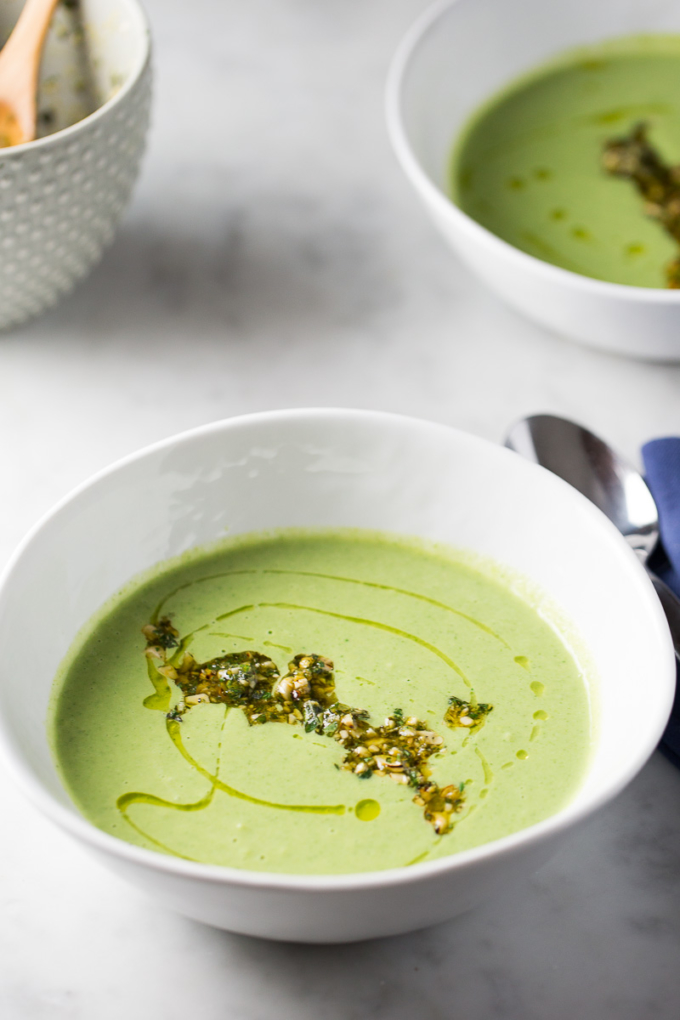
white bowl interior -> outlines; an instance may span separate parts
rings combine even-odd
[[[106,102],[132,79],[145,59],[148,46],[146,21],[138,4],[133,0],[80,0],[84,28],[94,83],[100,105]]]
[[[680,32],[680,5],[669,0],[471,0],[447,0],[431,9],[414,27],[402,50],[402,59],[410,60],[402,83],[401,108],[404,130],[416,159],[433,184],[448,196],[450,190],[448,180],[451,150],[457,134],[474,110],[511,80],[569,48],[596,43],[617,36],[645,33]],[[418,39],[412,51],[410,40]],[[423,33],[423,22],[430,25]]]
[[[186,434],[121,463],[78,491],[40,525],[19,552],[0,586],[0,718],[13,762],[27,787],[41,788],[75,812],[57,776],[46,738],[45,721],[52,679],[75,634],[101,604],[136,574],[161,560],[229,534],[288,526],[351,526],[397,532],[467,548],[505,564],[527,576],[556,601],[589,650],[596,679],[599,725],[591,767],[572,808],[599,801],[630,779],[654,748],[669,712],[674,686],[674,662],[665,620],[644,571],[612,525],[578,493],[547,472],[490,443],[441,426],[385,414],[342,411],[294,411],[235,419]],[[643,696],[644,712],[634,709]]]

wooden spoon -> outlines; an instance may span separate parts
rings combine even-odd
[[[34,140],[36,136],[36,101],[40,63],[44,41],[54,10],[59,0],[27,0],[8,40],[0,52],[0,147],[12,146]]]

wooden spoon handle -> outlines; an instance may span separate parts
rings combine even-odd
[[[27,0],[8,40],[0,53],[0,105],[12,111],[22,135],[21,141],[34,140],[36,132],[36,98],[40,61],[45,37],[55,8],[59,0]]]

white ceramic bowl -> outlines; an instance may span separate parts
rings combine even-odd
[[[279,939],[316,942],[348,941],[408,931],[450,918],[536,868],[558,848],[572,828],[620,791],[651,755],[669,714],[675,683],[674,657],[665,620],[647,576],[625,541],[601,513],[557,477],[488,442],[442,426],[388,414],[350,410],[294,410],[235,418],[188,432],[121,461],[78,489],[37,525],[18,550],[0,582],[0,749],[19,785],[37,807],[111,867],[183,914],[229,930]],[[258,873],[193,863],[143,849],[101,832],[78,813],[60,783],[47,742],[45,720],[52,679],[75,634],[99,606],[134,575],[169,557],[224,535],[287,526],[354,526],[413,535],[475,550],[527,576],[554,599],[589,648],[597,678],[592,693],[599,721],[590,768],[572,802],[550,819],[498,841],[434,862],[382,872],[325,877]],[[644,711],[634,709],[643,697]]]
[[[50,306],[88,272],[113,236],[114,229],[128,201],[139,167],[148,125],[151,90],[150,41],[148,25],[137,0],[79,0],[93,89],[98,108],[79,122],[20,146],[0,149],[0,328],[16,325]],[[68,122],[68,115],[79,102],[77,51],[65,24],[54,26],[47,41],[41,74],[43,83],[39,108],[53,116],[55,126]],[[0,38],[6,36],[23,4],[23,0],[0,0]],[[54,19],[68,19],[68,11],[59,7]]]
[[[652,32],[680,33],[680,3],[673,0],[514,0],[442,0],[427,11],[406,36],[393,60],[387,87],[387,117],[390,134],[398,159],[437,227],[461,257],[501,298],[552,330],[596,347],[644,359],[680,361],[680,291],[631,287],[594,280],[551,265],[518,250],[471,219],[450,201],[447,177],[452,145],[463,124],[478,106],[514,78],[570,48],[618,36]]]

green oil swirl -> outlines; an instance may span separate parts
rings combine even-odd
[[[147,840],[165,852],[174,856],[178,856],[184,859],[194,861],[195,859],[182,854],[156,839],[134,822],[128,813],[128,809],[135,804],[142,804],[166,808],[177,811],[186,812],[200,811],[208,807],[213,799],[216,786],[212,786],[206,795],[198,801],[190,803],[179,803],[167,800],[150,794],[139,792],[131,792],[121,795],[116,802],[117,807],[126,822]]]
[[[193,803],[178,803],[156,796],[139,792],[127,793],[118,798],[117,806],[126,822],[152,844],[165,852],[184,857],[179,853],[161,843],[140,828],[129,815],[129,809],[138,803],[184,812],[194,812],[206,809],[212,802],[217,791],[246,802],[270,809],[321,815],[342,815],[346,813],[346,805],[320,805],[286,804],[254,797],[224,782],[218,775],[219,761],[214,773],[202,766],[187,750],[182,739],[179,718],[167,718],[166,723],[167,733],[179,753],[192,768],[209,783],[208,793]],[[282,602],[249,603],[223,613],[184,636],[168,663],[178,664],[196,633],[214,628],[217,623],[260,608],[264,608],[317,614],[359,626],[377,629],[413,643],[435,656],[457,675],[471,691],[471,682],[458,664],[441,649],[418,635],[380,621],[296,603]],[[165,606],[180,592],[195,585],[237,575],[277,574],[326,579],[330,581],[395,593],[430,605],[455,616],[473,626],[512,652],[511,647],[505,639],[480,620],[432,597],[391,585],[312,571],[272,569],[247,569],[216,573],[187,582],[175,588],[158,603],[150,619],[156,624]],[[171,686],[152,659],[147,659],[148,676],[155,691],[142,702],[147,709],[168,712],[172,696]],[[380,813],[379,801],[368,799],[360,801],[354,810],[356,818],[361,821],[373,821]],[[493,773],[481,750],[474,748],[482,766],[486,787],[493,781]],[[212,636],[251,641],[243,635],[212,630]],[[514,656],[514,662],[526,670],[531,668],[526,656]],[[287,646],[265,640],[264,645],[290,652]],[[432,850],[427,850],[408,864],[415,864],[426,858]],[[535,683],[530,685],[535,694],[542,695],[542,685]],[[470,702],[477,704],[473,695]],[[373,683],[362,678],[362,682]]]
[[[182,740],[179,723],[175,720],[167,719],[166,724],[168,733],[173,743],[181,755],[198,773],[211,782],[214,788],[232,797],[265,807],[288,811],[327,815],[341,815],[345,813],[346,809],[345,805],[320,805],[322,806],[277,803],[254,797],[243,792],[225,783],[198,763],[187,751]]]
[[[447,655],[435,646],[418,636],[379,621],[343,614],[308,606],[284,602],[261,602],[256,604],[240,607],[217,616],[216,620],[220,621],[256,608],[276,608],[314,613],[360,625],[369,626],[413,642],[434,654],[456,673],[469,689],[471,684],[462,669]]]
[[[494,775],[487,760],[479,748],[475,746],[474,750],[482,765],[484,776],[484,781],[487,786],[493,781]]]
[[[172,693],[167,679],[160,673],[151,659],[147,657],[147,668],[149,680],[154,688],[155,693],[144,699],[143,703],[144,707],[148,709],[166,712],[169,710]]]
[[[178,803],[154,795],[141,792],[128,792],[117,798],[116,805],[125,821],[147,840],[166,853],[189,860],[195,859],[182,854],[162,843],[141,828],[128,814],[129,808],[136,804],[142,804],[184,812],[194,812],[206,809],[211,803],[217,790],[232,797],[265,807],[287,811],[326,815],[343,815],[346,810],[345,805],[300,805],[272,802],[251,796],[225,783],[198,763],[187,751],[182,739],[179,722],[167,718],[166,725],[168,735],[179,752],[195,771],[211,783],[207,794],[197,801],[189,803]],[[225,712],[225,720],[228,713],[228,708]]]
[[[510,645],[504,638],[478,619],[432,597],[395,586],[353,578],[317,572],[286,569],[265,568],[261,571],[256,569],[248,569],[222,572],[193,580],[176,587],[158,603],[151,617],[152,622],[156,622],[167,604],[177,593],[195,585],[232,576],[253,575],[258,573],[296,576],[314,577],[386,591],[391,591],[427,603],[459,617],[495,639],[509,649]]]
[[[390,591],[415,599],[419,600],[444,610],[463,619],[501,643],[507,648],[511,647],[501,636],[479,620],[447,604],[428,596],[398,587],[381,583],[362,580],[342,576],[316,572],[272,569],[265,569],[263,573],[295,575],[299,576],[314,577],[358,585],[379,590]]]
[[[379,816],[381,809],[379,802],[372,799],[365,799],[357,803],[355,810],[356,817],[362,821],[371,821],[375,819]]]

